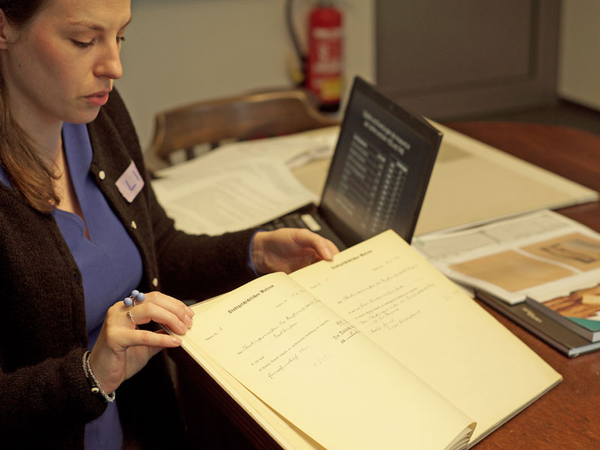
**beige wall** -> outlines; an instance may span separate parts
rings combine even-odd
[[[154,116],[158,111],[193,101],[237,94],[248,90],[292,86],[286,63],[294,54],[285,24],[285,0],[132,0],[133,20],[127,32],[122,54],[125,76],[115,83],[125,99],[138,131],[142,146],[147,147],[151,138]],[[338,0],[344,13],[345,27],[345,72],[348,80],[356,73],[371,81],[375,80],[374,21],[374,0]],[[312,0],[295,0],[298,26]],[[303,29],[299,27],[300,39],[306,38]]]
[[[563,0],[561,15],[561,29],[558,92],[561,97],[600,111],[600,2],[596,0]]]

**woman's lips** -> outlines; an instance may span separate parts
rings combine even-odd
[[[84,97],[89,103],[94,105],[96,106],[100,106],[104,105],[108,101],[109,93],[108,91],[101,91],[103,92],[98,92]]]

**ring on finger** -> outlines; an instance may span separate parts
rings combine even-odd
[[[126,313],[126,314],[129,319],[134,325],[137,329],[137,324],[133,318],[132,315],[131,310],[128,310]]]

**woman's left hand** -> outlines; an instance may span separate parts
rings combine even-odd
[[[181,339],[176,336],[171,336],[161,330],[156,332],[148,330],[138,329],[137,325],[153,322],[167,326],[176,333],[184,334],[191,325],[194,312],[181,301],[158,292],[150,292],[145,295],[145,300],[134,307],[127,307],[123,301],[118,301],[108,309],[100,334],[91,352],[89,359],[91,369],[102,388],[107,393],[112,393],[125,380],[131,377],[145,366],[150,358],[164,348],[178,347],[181,343]]]
[[[280,271],[289,273],[320,260],[332,260],[334,254],[339,253],[337,247],[330,241],[306,229],[283,228],[273,231],[257,232],[252,243],[252,261],[258,273],[263,274]]]

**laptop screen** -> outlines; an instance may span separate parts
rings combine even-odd
[[[337,143],[319,207],[319,212],[338,234],[347,245],[353,245],[391,228],[410,244],[441,140],[442,134],[421,117],[405,110],[378,92],[370,84],[356,76],[349,98]]]

